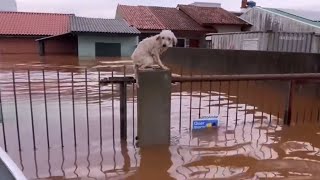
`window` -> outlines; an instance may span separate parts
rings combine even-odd
[[[177,47],[185,47],[185,39],[176,39],[178,40],[176,48]]]

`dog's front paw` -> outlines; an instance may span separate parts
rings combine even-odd
[[[169,68],[165,66],[163,66],[162,69],[165,70],[169,70]]]

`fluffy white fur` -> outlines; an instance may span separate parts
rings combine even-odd
[[[138,69],[144,69],[150,67],[154,67],[154,65],[156,65],[160,66],[160,68],[164,69],[168,69],[162,62],[160,58],[160,55],[164,52],[170,47],[174,47],[177,43],[177,39],[174,34],[171,30],[163,30],[160,34],[150,37],[147,38],[141,41],[133,53],[131,57],[133,61],[134,65],[134,70],[137,87],[139,87],[137,73]]]

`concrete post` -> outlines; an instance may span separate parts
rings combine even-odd
[[[138,127],[138,143],[140,147],[152,145],[170,145],[170,124],[171,102],[171,72],[164,70],[157,70],[151,69],[149,70],[140,70],[138,73],[139,83],[139,87],[137,91],[137,105]]]

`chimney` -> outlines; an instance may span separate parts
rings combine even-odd
[[[247,0],[242,0],[241,7],[241,9],[243,9],[247,8]]]

